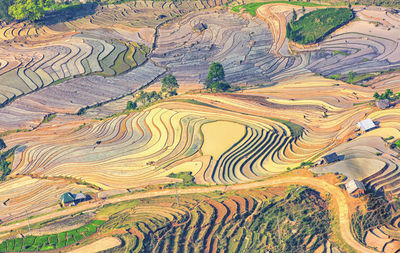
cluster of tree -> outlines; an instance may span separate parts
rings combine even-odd
[[[377,92],[374,93],[374,98],[378,100],[387,99],[391,101],[393,101],[399,99],[400,99],[400,92],[395,94],[393,92],[391,89],[387,89],[384,93],[380,94]]]
[[[40,20],[44,17],[46,13],[50,12],[59,11],[63,11],[67,9],[72,6],[81,5],[80,1],[76,0],[72,1],[67,1],[57,2],[54,0],[0,0],[0,19],[3,20],[7,20],[7,21],[12,19],[20,21],[21,20],[26,20],[35,21]]]
[[[209,68],[209,72],[206,80],[205,83],[206,88],[210,90],[212,92],[219,92],[229,90],[230,86],[225,80],[225,75],[224,70],[222,64],[221,64],[217,62],[212,62]]]
[[[287,25],[286,36],[291,40],[301,44],[306,44],[315,43],[319,41],[327,35],[335,30],[352,19],[354,15],[351,9],[345,8],[328,8],[324,9],[318,9],[303,15],[302,17],[297,20],[297,15],[294,9],[292,19]]]
[[[366,209],[367,211],[364,213],[358,209],[354,215],[353,213],[352,220],[352,229],[356,237],[359,241],[363,241],[363,239],[368,230],[381,226],[390,222],[390,220],[392,217],[391,204],[383,197],[385,196],[380,196],[376,193],[372,193],[367,196],[368,198]]]
[[[150,92],[146,92],[142,91],[138,94],[135,100],[136,101],[128,101],[126,107],[127,110],[137,109],[139,103],[142,107],[150,103],[160,100],[164,97],[173,96],[177,95],[177,93],[176,89],[180,87],[176,79],[172,74],[168,74],[167,76],[163,78],[161,82],[162,84],[161,91],[159,92],[154,91]]]

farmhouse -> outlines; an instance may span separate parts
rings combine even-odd
[[[71,192],[67,192],[63,194],[62,194],[60,198],[61,203],[64,205],[68,204],[72,205],[76,205],[76,204],[86,200],[87,199],[86,195],[82,193],[75,194],[69,193]]]
[[[385,109],[389,107],[390,105],[390,103],[388,99],[384,99],[376,101],[376,106],[380,109]]]
[[[368,118],[364,120],[357,123],[357,125],[360,129],[362,132],[366,132],[373,129],[377,127],[373,121],[370,119]]]
[[[326,163],[328,164],[339,161],[340,160],[338,155],[336,153],[332,153],[328,155],[322,157],[325,162]]]
[[[346,189],[350,196],[355,197],[360,197],[364,195],[365,193],[365,188],[363,183],[357,180],[354,180],[354,179],[350,181],[345,185],[346,187]]]

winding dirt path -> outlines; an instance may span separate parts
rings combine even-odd
[[[377,252],[366,247],[355,240],[350,231],[350,223],[349,210],[346,199],[345,192],[339,188],[325,181],[311,177],[301,176],[285,176],[256,182],[226,186],[217,186],[197,188],[178,189],[178,194],[208,193],[215,191],[231,191],[242,190],[261,187],[296,184],[309,186],[316,189],[321,192],[330,194],[333,200],[335,200],[338,207],[339,223],[341,235],[344,241],[355,250],[364,253]],[[31,219],[30,222],[32,224],[72,214],[86,210],[95,208],[107,204],[111,204],[129,200],[141,199],[159,196],[175,195],[175,188],[166,190],[136,193],[117,198],[109,199],[92,203],[89,203],[72,207],[53,213]],[[0,232],[4,232],[22,227],[28,225],[27,221],[25,220],[18,223],[8,225],[0,227]]]

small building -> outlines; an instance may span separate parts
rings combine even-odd
[[[364,195],[366,190],[364,185],[362,182],[353,179],[353,180],[350,181],[345,185],[346,189],[350,196],[355,197],[360,197]]]
[[[325,162],[326,163],[328,164],[339,161],[340,160],[338,155],[334,152],[335,153],[332,153],[328,155],[322,157],[322,158]]]
[[[390,101],[387,99],[384,99],[376,101],[376,106],[380,109],[384,109],[389,108],[390,104]]]
[[[68,204],[74,202],[75,198],[73,194],[69,192],[65,192],[67,193],[62,194],[60,198],[62,204],[65,204],[63,205]]]
[[[366,132],[371,130],[377,127],[373,121],[370,119],[368,118],[364,120],[357,123],[358,128],[359,127],[362,132]]]
[[[84,194],[83,193],[73,194],[69,192],[65,192],[67,193],[62,194],[60,198],[61,203],[65,206],[66,205],[70,205],[72,206],[84,201],[87,200],[87,196]]]
[[[74,200],[75,204],[82,202],[86,200],[86,195],[82,193],[78,193],[77,195],[76,193]]]

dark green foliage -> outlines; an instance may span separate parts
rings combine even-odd
[[[128,100],[126,107],[127,111],[128,110],[136,109],[137,107],[137,103],[134,101],[135,102],[129,101]]]
[[[392,101],[400,99],[400,93],[396,93],[395,95],[391,89],[386,89],[384,93],[380,94],[377,92],[374,93],[374,98],[378,100],[387,99],[390,101]]]
[[[297,20],[297,14],[294,8],[293,7],[292,14],[292,18],[291,22],[293,22]]]
[[[7,175],[11,172],[11,167],[10,169],[11,163],[6,160],[13,156],[16,148],[15,146],[14,148],[10,149],[3,153],[0,153],[0,173],[1,171],[0,181],[4,181]]]
[[[0,20],[10,20],[11,16],[8,13],[8,9],[12,4],[13,0],[0,0]]]
[[[224,70],[222,64],[221,64],[217,62],[212,62],[209,68],[209,72],[206,80],[205,83],[206,88],[209,89],[213,92],[217,92],[229,90],[230,86],[225,80],[225,75]]]
[[[3,139],[0,138],[0,150],[1,150],[7,147]]]
[[[309,44],[318,42],[328,34],[332,32],[349,21],[354,17],[353,13],[350,9],[346,8],[329,8],[325,9],[319,9],[303,15],[300,19],[296,21],[292,21],[287,24],[287,29],[286,36],[291,40],[301,44]]]
[[[388,223],[392,217],[391,204],[383,197],[385,196],[380,196],[376,193],[371,193],[368,195],[367,208],[367,213],[362,213],[358,208],[355,214],[353,214],[352,219],[352,227],[353,233],[358,240],[362,242],[364,237],[368,230],[381,226]]]
[[[167,75],[167,76],[163,78],[161,82],[162,84],[162,91],[164,92],[168,91],[169,92],[175,90],[177,88],[179,88],[179,84],[178,84],[176,79],[174,75],[170,74]]]

